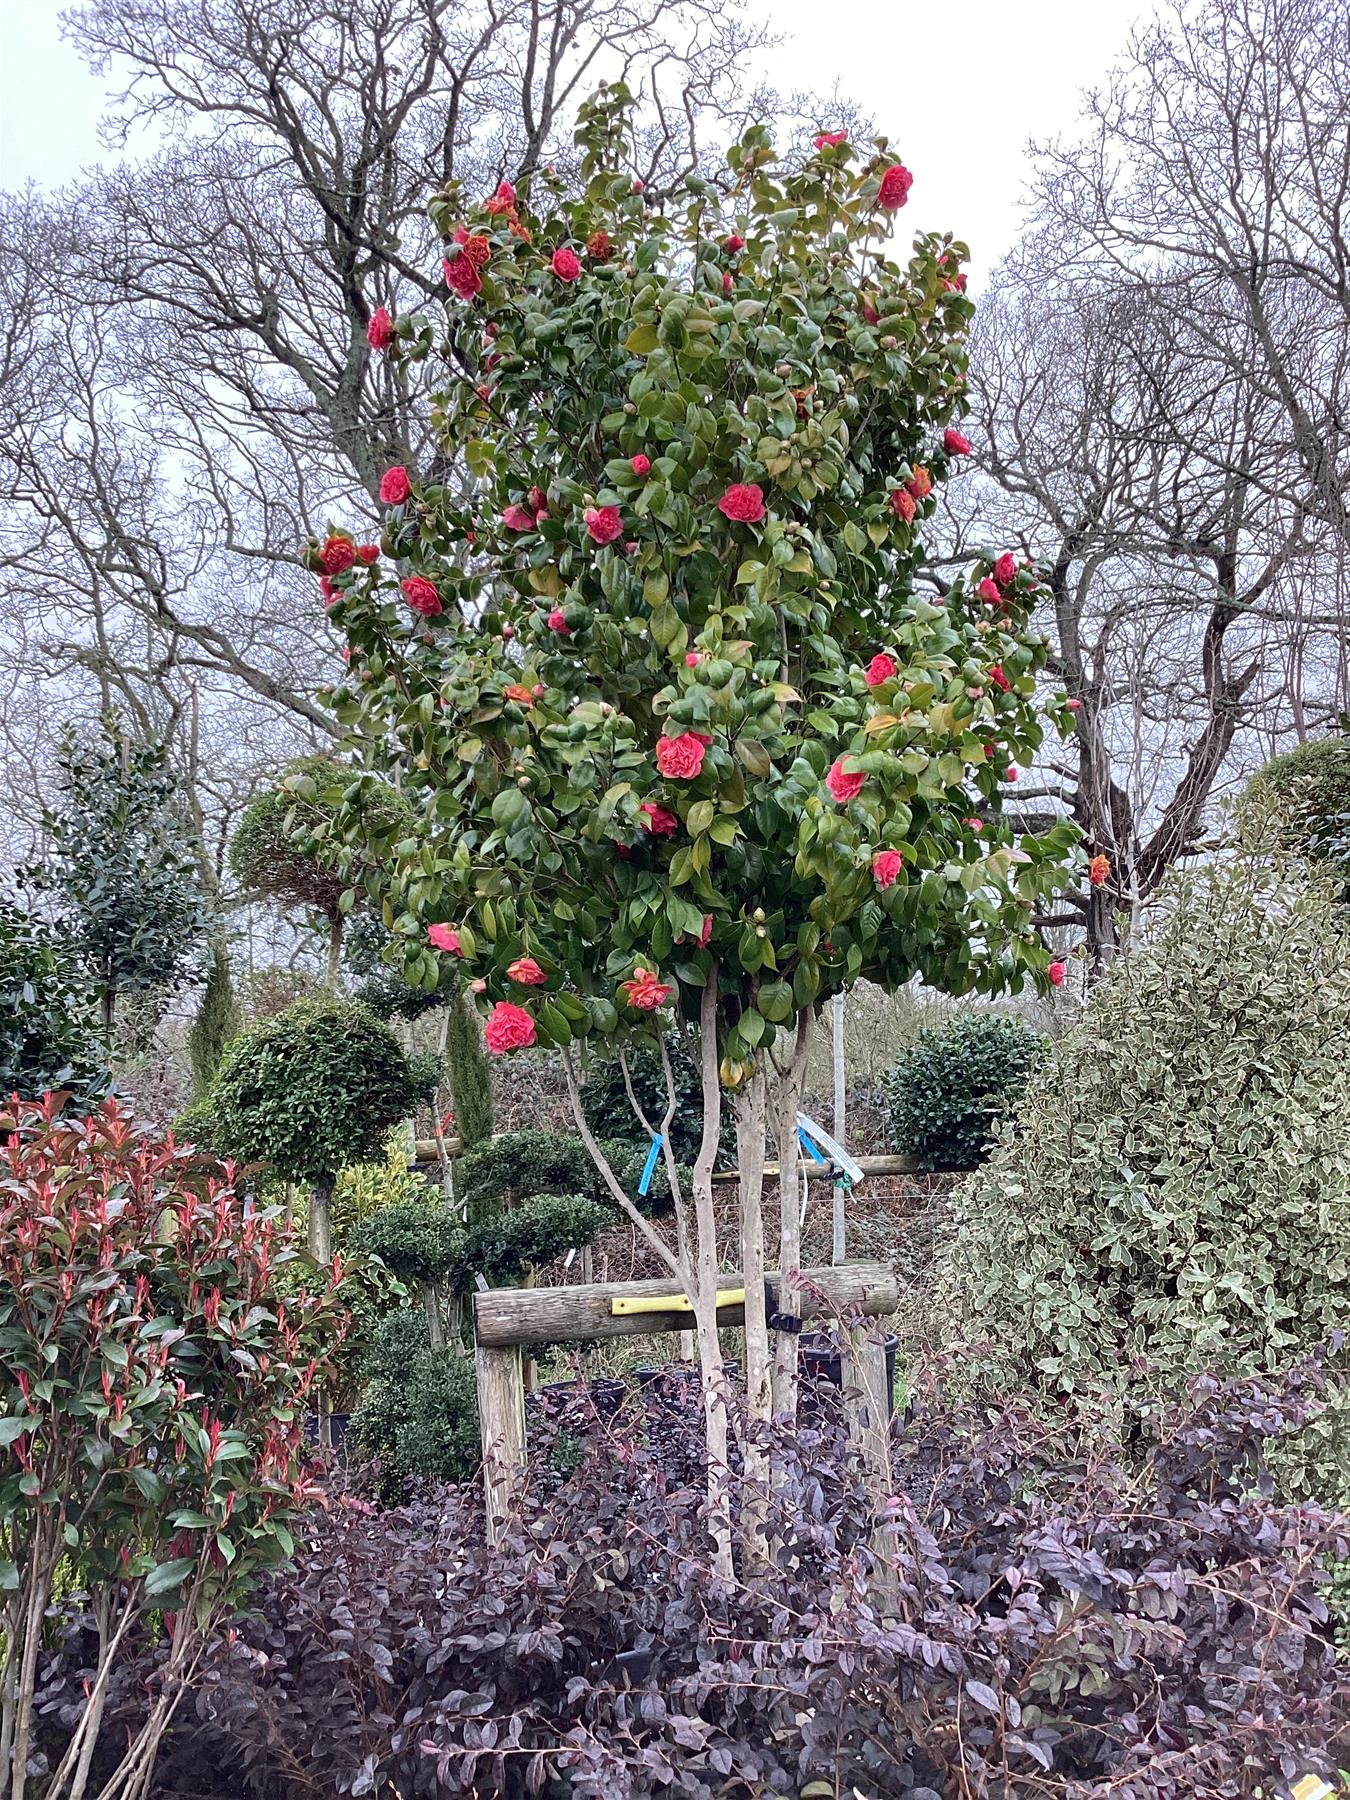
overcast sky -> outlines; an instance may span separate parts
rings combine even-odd
[[[780,86],[828,93],[835,86],[870,111],[917,177],[902,224],[915,229],[951,229],[971,244],[977,279],[1016,239],[1028,167],[1024,149],[1029,136],[1048,137],[1073,126],[1082,90],[1100,80],[1123,44],[1131,23],[1152,10],[1148,0],[974,0],[919,7],[892,0],[773,0],[772,17],[787,40],[773,56],[769,73]],[[58,185],[101,157],[96,129],[104,88],[60,37],[57,0],[0,0],[0,186]]]

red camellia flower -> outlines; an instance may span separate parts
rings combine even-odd
[[[656,802],[643,802],[639,807],[639,811],[643,816],[643,828],[654,836],[672,836],[679,830],[679,821],[677,816]]]
[[[868,323],[875,325],[879,319],[878,309],[873,301],[865,295],[861,302],[861,308],[864,316]]]
[[[685,663],[687,668],[694,668],[698,666],[702,660],[702,653],[695,651],[688,651],[685,656]]]
[[[1000,664],[994,664],[989,671],[990,679],[996,687],[1005,692],[1010,691],[1010,682]]]
[[[367,330],[367,339],[370,346],[377,351],[386,350],[394,340],[396,335],[394,321],[387,309],[381,306],[372,313]]]
[[[1057,988],[1063,986],[1066,975],[1066,962],[1059,960],[1055,960],[1048,965],[1047,976],[1051,985]]]
[[[917,503],[912,495],[903,487],[891,491],[890,502],[894,512],[907,523],[912,522],[917,512]]]
[[[429,617],[442,613],[442,603],[436,587],[432,581],[420,576],[408,576],[401,581],[400,586],[408,605],[420,615]]]
[[[320,567],[326,575],[335,576],[348,570],[353,566],[355,559],[355,547],[349,539],[331,534],[325,541],[320,552]]]
[[[527,495],[526,504],[536,517],[547,516],[547,497],[544,491],[537,485],[532,485]]]
[[[724,240],[722,249],[729,254],[737,254],[745,247],[746,240],[738,234],[730,234]]]
[[[471,300],[481,291],[482,281],[478,268],[470,257],[462,251],[453,258],[443,259],[443,273],[446,284],[460,299]]]
[[[866,778],[862,772],[847,772],[844,767],[845,758],[838,758],[832,765],[825,778],[827,788],[838,803],[844,804],[856,797],[862,791]]]
[[[586,509],[582,516],[588,532],[594,542],[601,545],[611,543],[621,535],[623,527],[620,511],[617,506],[610,505],[602,507]]]
[[[380,551],[379,546],[375,544],[365,544],[357,547],[356,554],[359,561],[366,566],[371,566],[379,559]]]
[[[1080,711],[1084,702],[1078,699],[1071,699],[1066,702],[1066,709],[1073,713]]]
[[[569,247],[561,246],[552,253],[551,264],[553,272],[558,279],[568,283],[575,281],[581,273],[581,264],[575,253]]]
[[[823,132],[816,135],[813,141],[815,149],[823,149],[829,147],[835,147],[847,140],[848,132],[843,130],[834,132]]]
[[[887,168],[882,178],[878,196],[878,205],[881,209],[889,211],[897,210],[905,205],[913,180],[912,174],[900,163]]]
[[[516,203],[516,193],[510,181],[502,180],[493,194],[485,203],[485,209],[490,215],[501,216],[511,211]]]
[[[969,455],[973,449],[969,440],[958,430],[949,426],[944,432],[943,442],[944,448],[949,455],[958,456]]]
[[[408,500],[411,490],[411,483],[406,469],[400,465],[386,471],[381,481],[379,495],[381,502],[386,505],[400,505]]]
[[[976,591],[978,596],[990,605],[999,606],[1003,605],[1003,596],[997,584],[989,577],[985,577],[978,585]]]
[[[651,465],[649,458],[644,454],[640,453],[632,456],[630,465],[634,473],[640,478],[644,478],[649,473]]]
[[[531,957],[523,956],[509,964],[506,973],[510,979],[521,985],[545,985],[547,980],[545,973],[538,963]]]
[[[536,1042],[536,1027],[534,1019],[525,1009],[506,1001],[497,1001],[486,1021],[484,1035],[487,1048],[492,1055],[500,1055],[516,1049],[530,1047]]]
[[[1014,783],[1018,780],[1019,772],[1015,765],[1011,765],[1006,769],[1005,779],[1010,783]]]
[[[884,653],[878,653],[871,659],[864,673],[865,684],[871,687],[876,687],[893,678],[897,674],[896,665],[891,657]]]
[[[915,465],[911,480],[906,484],[909,491],[917,501],[925,498],[932,491],[932,481],[930,473],[927,468],[921,465]]]
[[[327,575],[321,575],[319,582],[321,594],[324,600],[325,610],[329,609],[341,596],[340,592]]]
[[[533,696],[530,688],[518,683],[512,683],[503,688],[503,696],[523,705],[528,705],[532,703]]]
[[[1105,854],[1099,853],[1092,858],[1089,864],[1089,879],[1092,886],[1103,886],[1110,876],[1111,868],[1110,860]]]
[[[587,252],[594,260],[601,261],[608,260],[613,252],[613,246],[608,233],[602,229],[598,229],[588,238],[586,246]]]
[[[1014,579],[1017,569],[1016,560],[1011,552],[1003,552],[996,561],[993,568],[993,578],[1002,586],[1006,586]]]
[[[878,886],[884,891],[894,884],[902,867],[902,858],[899,852],[889,849],[878,852],[872,859],[872,871]]]
[[[523,532],[535,529],[536,521],[534,513],[524,506],[517,503],[512,503],[504,508],[501,516],[503,524],[512,531]]]
[[[546,621],[548,629],[560,635],[570,635],[571,629],[567,623],[562,609],[555,607],[548,615]]]
[[[453,241],[459,248],[462,257],[467,257],[474,267],[481,271],[489,263],[491,255],[491,245],[488,238],[480,234],[470,234],[465,226],[461,225],[456,230]]]
[[[730,294],[734,289],[734,283],[732,275],[728,272],[724,272],[721,279],[722,291],[726,294]]]
[[[463,955],[461,941],[456,930],[448,924],[434,924],[428,928],[427,937],[433,947],[443,952],[459,956]]]
[[[727,519],[734,522],[755,523],[762,521],[766,512],[762,490],[758,484],[735,483],[729,486],[717,504],[718,508]]]
[[[700,773],[706,752],[706,741],[699,734],[685,732],[675,736],[664,736],[657,740],[655,754],[658,767],[662,775],[674,779],[695,779]]]
[[[673,985],[662,983],[654,972],[638,967],[633,978],[620,984],[620,991],[629,1006],[642,1011],[655,1011],[666,1002],[674,991]]]
[[[709,914],[704,916],[699,939],[700,947],[706,947],[711,939],[714,924],[713,915]]]

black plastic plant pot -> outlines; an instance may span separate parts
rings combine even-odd
[[[344,1442],[348,1431],[351,1415],[347,1412],[334,1412],[329,1415],[331,1440],[332,1445],[335,1449]],[[311,1413],[305,1417],[305,1439],[308,1444],[315,1445],[319,1444],[319,1416]]]
[[[799,1339],[799,1351],[802,1373],[814,1383],[826,1381],[838,1390],[843,1388],[842,1361],[840,1347],[826,1332],[803,1332]],[[885,1340],[885,1356],[888,1416],[894,1416],[895,1408],[895,1361],[899,1338],[889,1333]]]

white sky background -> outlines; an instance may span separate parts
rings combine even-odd
[[[912,230],[950,230],[970,244],[975,287],[1018,236],[1028,165],[1025,141],[1071,130],[1082,90],[1099,82],[1120,50],[1132,21],[1153,11],[1147,0],[979,0],[922,7],[891,0],[774,0],[768,11],[785,40],[765,71],[780,87],[828,93],[835,87],[868,111],[916,176],[909,203],[898,222],[902,241]],[[0,187],[59,186],[102,157],[96,128],[105,90],[60,36],[58,0],[0,0]]]

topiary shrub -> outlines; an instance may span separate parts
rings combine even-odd
[[[456,1190],[473,1218],[542,1193],[591,1193],[594,1187],[597,1173],[581,1140],[561,1133],[539,1131],[505,1133],[465,1155],[460,1162]]]
[[[435,1287],[452,1273],[459,1262],[465,1229],[452,1218],[441,1199],[429,1197],[397,1201],[368,1216],[351,1234],[352,1249],[377,1256],[401,1280]]]
[[[465,1482],[475,1474],[481,1455],[473,1363],[456,1348],[432,1347],[425,1317],[407,1309],[389,1315],[378,1329],[362,1369],[367,1383],[349,1424],[349,1442],[381,1461],[380,1490],[385,1503],[396,1503],[408,1482],[416,1477]]]
[[[531,1269],[547,1264],[570,1250],[588,1247],[614,1216],[610,1210],[583,1196],[537,1196],[495,1216],[470,1226],[461,1240],[453,1280],[459,1292],[469,1292],[478,1273],[492,1286],[514,1285]]]
[[[446,1025],[445,1048],[445,1066],[451,1094],[455,1128],[463,1152],[471,1151],[491,1138],[494,1124],[494,1107],[491,1077],[480,1022],[461,991],[452,1003]]]
[[[1054,1395],[1097,1379],[1124,1382],[1144,1357],[1163,1387],[1201,1369],[1268,1370],[1327,1340],[1350,1319],[1350,932],[1332,880],[1252,854],[1172,881],[1149,928],[1094,990],[1080,1022],[1049,1051],[989,1160],[957,1193],[931,1276],[931,1329],[947,1342],[989,1340],[993,1347],[970,1368],[991,1385],[1015,1391],[1032,1381]],[[1349,1467],[1344,1401],[1325,1412],[1300,1438],[1295,1482],[1327,1496]]]
[[[1045,1040],[1019,1019],[971,1012],[941,1026],[924,1029],[883,1080],[882,1109],[888,1144],[895,1153],[914,1157],[926,1170],[968,1170],[977,1166],[988,1152],[995,1124],[1022,1095],[1031,1073],[1045,1050]]]
[[[51,1090],[69,1091],[78,1105],[86,1104],[107,1090],[109,1079],[97,1035],[91,992],[76,955],[66,939],[20,907],[0,901],[0,1095],[36,1099]]]
[[[1302,855],[1334,863],[1345,877],[1350,878],[1350,736],[1314,740],[1276,757],[1249,779],[1238,806],[1239,822],[1249,834],[1257,835],[1273,826],[1284,846]]]

